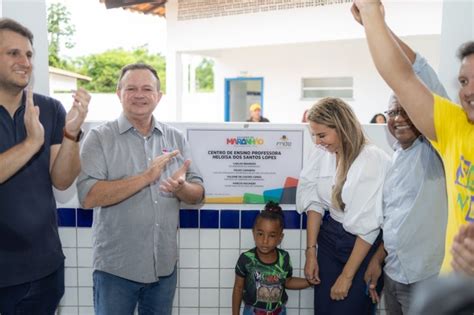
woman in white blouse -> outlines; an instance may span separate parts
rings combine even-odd
[[[308,116],[309,125],[316,147],[310,159],[306,164],[301,174],[297,192],[297,211],[307,213],[307,239],[305,275],[309,282],[315,285],[315,314],[370,314],[373,310],[372,302],[366,292],[366,285],[363,278],[367,265],[381,240],[380,229],[382,221],[382,189],[386,171],[389,165],[389,156],[375,145],[368,143],[361,126],[350,107],[338,98],[325,98],[316,103],[310,110]]]

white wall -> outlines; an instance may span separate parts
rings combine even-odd
[[[237,47],[243,47],[295,43],[302,43],[357,38],[364,37],[363,29],[354,21],[350,11],[351,3],[283,10],[192,20],[178,21],[178,0],[167,2],[166,11],[167,9],[168,50],[183,51],[210,50]],[[399,35],[405,36],[410,35],[439,34],[442,4],[441,0],[419,1],[384,1],[388,23],[399,31]]]
[[[440,75],[448,93],[453,100],[459,103],[458,92],[459,86],[457,79],[460,63],[456,56],[457,50],[460,45],[465,42],[474,40],[474,1],[470,0],[462,0],[458,1],[445,1],[443,8],[441,44],[441,53]]]
[[[34,48],[35,52],[34,61],[34,90],[39,93],[47,95],[49,94],[48,65],[48,50],[47,27],[47,22],[46,5],[45,0],[4,0],[0,2],[2,9],[1,16],[11,18],[17,21],[30,29],[34,35]]]
[[[240,76],[245,72],[248,76],[264,78],[264,100],[265,116],[272,122],[287,123],[300,122],[304,110],[310,107],[315,101],[301,100],[301,78],[306,77],[321,77],[350,76],[354,77],[354,99],[349,101],[362,123],[369,122],[375,112],[382,112],[386,110],[388,98],[390,91],[384,82],[377,73],[370,56],[365,39],[350,40],[288,45],[276,45],[272,46],[222,50],[214,57],[216,62],[215,73],[216,80],[214,94],[189,95],[185,94],[183,98],[183,121],[209,121],[216,122],[224,120],[224,78],[232,78]],[[436,71],[439,63],[439,35],[427,35],[404,38],[408,44],[425,56]]]
[[[68,91],[77,89],[77,79],[73,77],[67,76],[49,72],[50,91],[50,95],[51,95],[56,91]]]
[[[375,112],[383,112],[386,108],[389,91],[375,70],[366,45],[363,30],[353,19],[349,10],[351,4],[341,4],[212,18],[178,21],[178,1],[167,1],[168,55],[167,83],[169,100],[176,106],[176,121],[202,121],[219,122],[224,120],[224,79],[241,76],[264,77],[264,101],[265,115],[272,122],[299,122],[305,109],[315,102],[300,100],[301,77],[340,76],[354,76],[354,100],[350,101],[361,121],[367,123]],[[436,71],[439,61],[439,35],[441,31],[442,1],[385,1],[387,21],[396,34],[405,38],[416,49],[426,56]],[[186,94],[182,74],[181,55],[189,52],[215,58],[215,94]]]

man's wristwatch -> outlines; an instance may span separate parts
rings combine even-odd
[[[81,128],[77,136],[74,136],[68,133],[64,127],[63,129],[63,135],[64,137],[73,141],[78,142],[82,139],[83,135],[83,131]]]

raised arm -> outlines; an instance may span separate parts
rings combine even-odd
[[[390,33],[393,38],[397,43],[402,50],[405,55],[408,59],[411,64],[412,64],[415,62],[416,58],[416,53],[403,41],[390,29],[389,28]]]
[[[416,53],[404,42],[390,29],[389,28],[390,33],[394,39],[400,47],[405,55],[413,65],[416,59]],[[359,24],[363,26],[363,23],[360,14],[359,10],[358,10],[356,5],[351,6],[351,12],[354,18]],[[380,9],[383,17],[385,14],[384,8],[381,4]]]
[[[64,138],[61,144],[51,146],[50,171],[52,182],[55,187],[60,190],[65,190],[73,183],[79,173],[81,168],[79,152],[79,143],[65,137]],[[81,88],[73,94],[73,99],[74,97],[73,105],[67,115],[64,130],[66,132],[72,136],[77,136],[81,131],[81,127],[86,117],[88,110],[88,106],[91,98],[87,91]]]
[[[384,20],[382,6],[379,0],[355,0],[352,9],[354,15],[359,15],[364,26],[370,51],[375,65],[381,76],[395,93],[414,124],[425,136],[432,140],[436,140],[436,135],[434,126],[433,109],[434,99],[432,94],[428,88],[418,79],[413,70],[409,58],[404,52],[404,47],[399,45]]]

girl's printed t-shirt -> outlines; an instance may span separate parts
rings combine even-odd
[[[277,248],[277,258],[275,262],[270,264],[263,263],[258,257],[256,251],[256,247],[250,250],[241,254],[235,268],[236,274],[246,279],[243,292],[243,299],[246,305],[250,305],[256,308],[271,311],[287,303],[288,297],[285,291],[285,282],[288,277],[292,277],[292,267],[289,254],[284,250]]]

